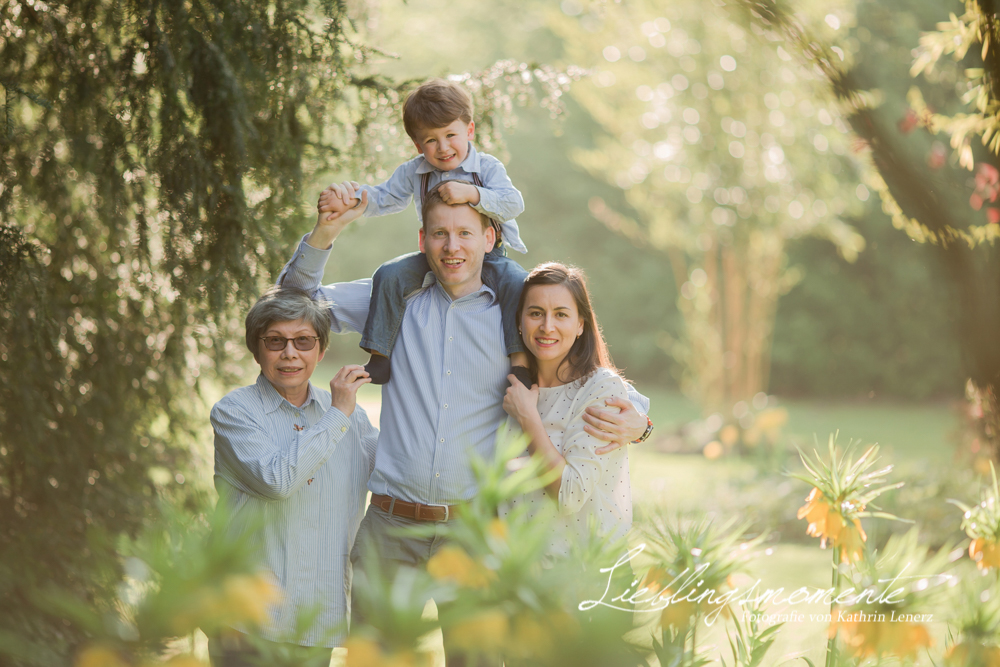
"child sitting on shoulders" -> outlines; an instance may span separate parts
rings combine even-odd
[[[388,180],[376,186],[361,185],[352,181],[330,185],[320,197],[319,212],[337,213],[359,204],[361,191],[367,191],[368,205],[363,216],[380,216],[402,211],[415,198],[418,218],[423,225],[421,206],[429,190],[443,182],[439,189],[443,200],[449,205],[468,204],[491,219],[497,234],[497,244],[483,261],[482,281],[496,293],[501,307],[506,352],[511,359],[514,374],[526,386],[532,386],[525,350],[516,321],[516,311],[526,272],[519,264],[506,256],[505,246],[522,253],[528,251],[520,239],[515,217],[524,211],[523,198],[511,182],[502,163],[493,156],[477,152],[471,143],[475,129],[471,96],[461,85],[440,79],[432,79],[419,86],[406,100],[403,107],[404,128],[420,155],[400,165]],[[415,252],[395,258],[379,267],[373,276],[371,303],[360,346],[372,355],[365,368],[374,384],[384,384],[390,380],[390,356],[405,312],[405,297],[422,287],[425,274],[430,270],[423,252]]]

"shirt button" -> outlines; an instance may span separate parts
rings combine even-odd
[[[347,427],[345,426],[344,425],[341,429],[342,432],[346,432],[347,431]]]
[[[448,340],[451,341],[453,340],[453,337],[449,337]]]
[[[440,477],[440,473],[436,473],[435,476],[436,477]]]
[[[443,406],[446,410],[449,407],[448,404],[444,404]]]
[[[443,439],[442,437],[440,440],[441,443],[444,443],[445,441],[444,437]]]
[[[447,376],[452,374],[450,370],[446,371]]]

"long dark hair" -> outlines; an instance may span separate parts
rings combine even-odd
[[[564,285],[573,297],[579,314],[584,326],[582,334],[577,338],[557,370],[557,380],[568,382],[589,376],[599,367],[603,367],[621,375],[612,360],[593,309],[584,272],[577,267],[564,265],[556,262],[548,262],[537,266],[530,272],[524,283],[517,309],[517,321],[520,327],[522,314],[525,306],[526,296],[531,287],[542,285]],[[537,380],[537,361],[533,355],[529,353],[529,369],[533,377]]]

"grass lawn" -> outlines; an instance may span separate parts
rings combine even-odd
[[[958,425],[958,414],[954,406],[945,402],[908,403],[869,401],[783,400],[779,396],[778,405],[788,409],[789,421],[785,430],[792,442],[806,451],[812,450],[815,437],[824,450],[829,434],[839,431],[838,443],[845,444],[852,438],[866,444],[879,443],[885,455],[906,459],[948,462],[952,455],[951,438]],[[660,432],[665,433],[701,416],[699,409],[692,401],[673,391],[640,388],[651,400],[650,415]]]

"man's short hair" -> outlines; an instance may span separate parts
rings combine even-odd
[[[422,228],[426,231],[427,226],[428,214],[432,209],[438,206],[451,206],[443,200],[440,191],[441,187],[447,182],[474,185],[472,182],[460,179],[451,179],[439,183],[434,187],[428,191],[426,198],[422,201],[421,206]],[[461,205],[468,206],[479,215],[484,231],[491,225],[491,219],[480,211],[477,210],[469,204],[462,204]]]
[[[405,131],[414,141],[418,140],[417,135],[420,129],[435,129],[445,127],[459,119],[466,123],[472,122],[473,104],[470,94],[461,84],[436,78],[421,84],[406,100],[403,106],[403,122]]]
[[[325,351],[329,342],[331,321],[329,308],[331,304],[315,300],[305,291],[296,287],[274,286],[264,292],[247,314],[245,322],[247,348],[251,351],[256,359],[260,350],[260,340],[271,325],[281,322],[294,321],[301,319],[313,327],[319,339],[320,350]]]

